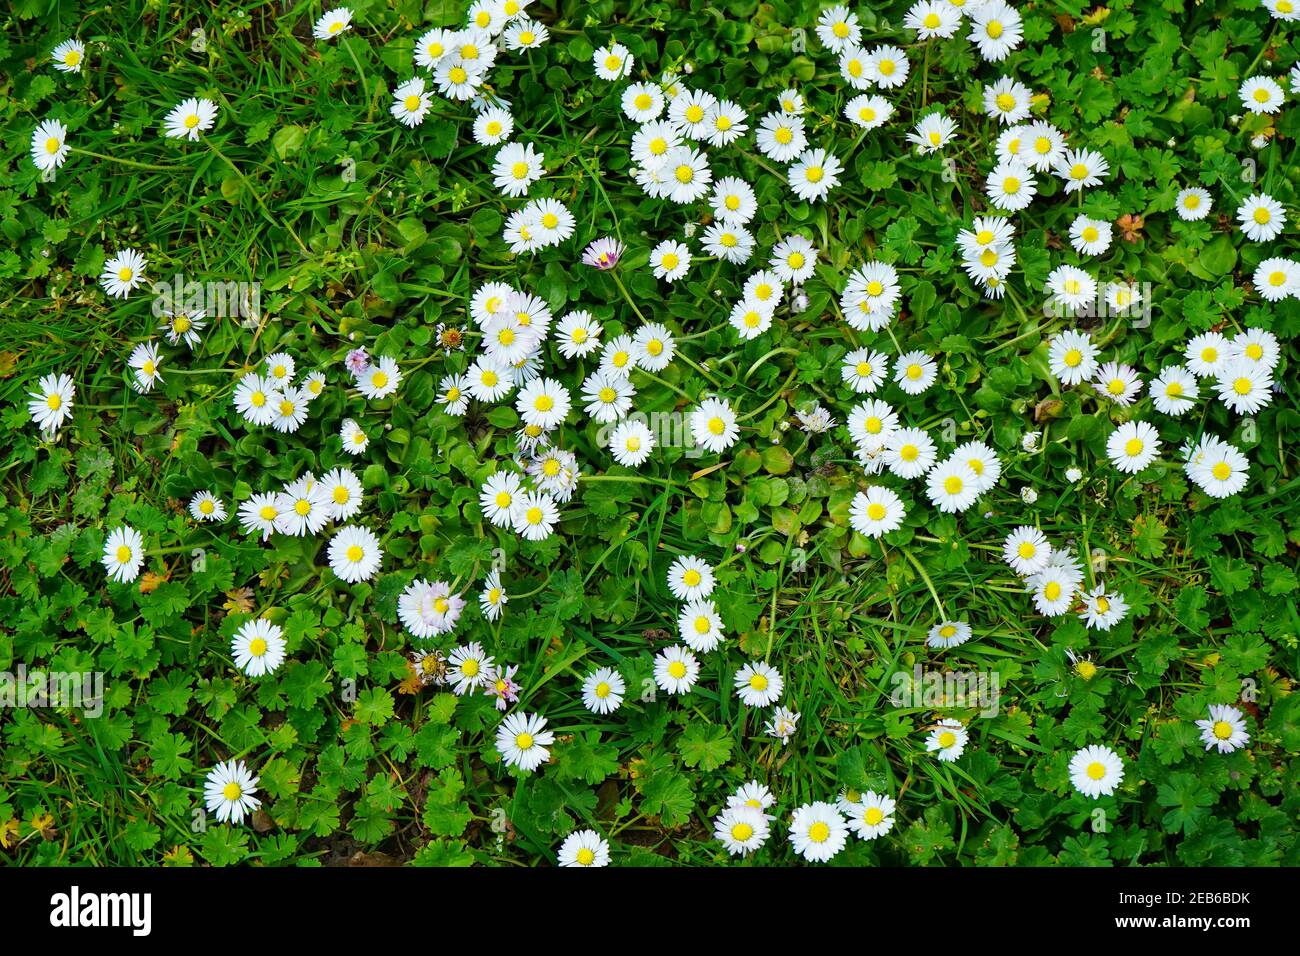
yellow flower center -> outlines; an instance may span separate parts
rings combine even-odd
[[[517,735],[515,739],[516,746],[521,750],[528,750],[534,745],[534,739],[531,734],[525,732]]]
[[[1016,106],[1016,101],[1014,96],[1009,93],[1001,93],[996,98],[996,106],[1001,110],[1005,112],[1010,111]]]
[[[357,563],[361,561],[364,555],[363,547],[355,544],[348,547],[346,554],[347,560],[352,563]]]
[[[266,654],[268,647],[266,640],[260,637],[252,640],[248,646],[248,650],[251,656],[256,657],[260,657]]]
[[[185,118],[184,122],[185,128],[192,129],[198,126],[200,120],[196,114],[191,114]]]
[[[415,112],[420,108],[421,102],[420,97],[415,95],[411,95],[406,97],[404,102],[405,108],[408,112]]]
[[[237,782],[231,782],[226,784],[222,791],[223,797],[228,801],[235,801],[240,799],[242,795],[242,790],[240,786]]]
[[[541,523],[544,516],[543,510],[539,507],[535,506],[527,509],[525,516],[529,524],[534,525]]]
[[[808,836],[811,841],[817,843],[825,842],[830,837],[830,827],[825,822],[817,821],[809,828]]]
[[[953,475],[946,478],[944,482],[944,488],[945,492],[951,495],[959,494],[963,490],[964,484],[962,480],[959,476]]]
[[[601,681],[594,689],[594,693],[597,698],[603,699],[607,697],[611,694],[612,690],[610,686],[607,682]]]
[[[687,570],[683,575],[683,582],[690,587],[696,587],[702,582],[702,576],[698,570],[692,568]]]
[[[768,685],[768,679],[763,675],[757,673],[751,676],[749,684],[752,689],[760,691],[767,689]]]
[[[808,182],[816,183],[822,180],[824,176],[824,169],[819,166],[808,167],[805,174]]]
[[[1254,221],[1258,224],[1267,224],[1271,219],[1271,215],[1268,209],[1261,207],[1255,210],[1253,214]]]
[[[782,126],[777,128],[774,132],[773,136],[776,141],[781,144],[789,144],[793,139],[793,133],[790,128]]]
[[[1044,597],[1049,601],[1054,602],[1060,598],[1062,589],[1060,584],[1055,581],[1049,581],[1044,589]]]
[[[47,407],[51,410],[57,411],[62,405],[62,397],[58,394],[50,394],[46,401]]]
[[[1226,721],[1219,720],[1214,723],[1212,729],[1213,734],[1217,739],[1226,740],[1230,738],[1233,732],[1231,724]]]
[[[1018,547],[1017,551],[1020,557],[1024,559],[1029,559],[1034,557],[1037,551],[1036,547],[1032,542],[1024,541]]]
[[[945,749],[951,748],[957,741],[956,735],[951,731],[945,731],[941,733],[938,741],[941,747]]]
[[[720,435],[724,433],[725,429],[725,422],[719,417],[715,416],[708,421],[707,426],[709,431],[715,435]]]
[[[1101,780],[1105,775],[1105,767],[1101,762],[1093,761],[1086,769],[1087,776],[1093,780]]]
[[[119,564],[126,564],[130,562],[132,558],[132,552],[129,546],[123,545],[118,547],[116,554],[116,559]]]
[[[595,861],[595,854],[591,849],[584,847],[579,849],[576,855],[576,861],[583,866],[589,866]]]
[[[1132,457],[1141,454],[1144,448],[1144,444],[1142,440],[1136,437],[1128,440],[1124,447],[1125,455]]]
[[[885,517],[887,510],[884,505],[877,502],[873,502],[868,505],[866,512],[869,519],[873,521],[880,521]]]
[[[751,825],[742,822],[734,825],[731,830],[731,835],[734,841],[742,843],[749,840],[753,835],[753,829]]]
[[[681,679],[686,675],[687,671],[686,665],[681,660],[673,660],[668,667],[668,673],[675,679]]]

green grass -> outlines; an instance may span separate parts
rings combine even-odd
[[[8,439],[0,466],[0,666],[105,672],[105,716],[62,710],[0,709],[0,854],[21,864],[337,864],[359,852],[436,865],[549,863],[569,830],[593,826],[612,842],[615,864],[734,864],[712,836],[712,821],[738,784],[758,778],[778,797],[772,838],[748,865],[795,863],[783,826],[797,805],[868,786],[898,799],[895,830],[870,844],[853,838],[836,864],[1295,865],[1300,772],[1297,455],[1295,300],[1269,305],[1248,284],[1260,258],[1295,255],[1297,109],[1237,120],[1239,81],[1263,71],[1280,78],[1300,59],[1294,31],[1254,3],[1114,3],[1096,31],[1075,4],[1020,4],[1028,39],[1003,65],[984,64],[963,37],[921,45],[898,28],[908,4],[858,9],[866,44],[904,45],[913,67],[888,126],[864,136],[840,112],[850,92],[812,34],[817,8],[781,2],[534,3],[552,39],[526,57],[502,52],[492,82],[514,108],[516,136],[545,153],[548,174],[528,195],[559,197],[578,217],[577,235],[557,249],[516,258],[499,238],[506,216],[524,201],[501,199],[488,174],[494,150],[473,145],[469,107],[438,99],[423,126],[407,131],[387,114],[393,88],[412,74],[412,43],[427,27],[462,22],[462,4],[355,2],[354,29],[332,45],[310,38],[318,4],[16,3],[0,22],[0,409]],[[514,451],[512,426],[481,402],[454,420],[432,402],[439,378],[472,358],[439,346],[438,323],[465,327],[470,293],[485,281],[510,281],[544,298],[556,315],[587,307],[612,335],[651,319],[673,327],[681,357],[657,376],[635,373],[639,411],[678,411],[717,390],[739,411],[742,439],[722,457],[663,448],[637,473],[614,466],[579,407],[562,432],[584,473],[555,537],[529,546],[479,516],[477,486]],[[755,258],[745,267],[697,260],[671,287],[650,275],[649,249],[707,211],[646,199],[632,179],[618,85],[592,78],[591,51],[613,37],[633,50],[638,78],[693,66],[685,82],[739,102],[753,126],[789,85],[809,99],[809,139],[846,163],[828,204],[798,203],[752,141],[710,152],[715,171],[743,176],[759,194]],[[1063,388],[1046,372],[1046,342],[1072,322],[1039,311],[1043,278],[1062,262],[1151,285],[1152,324],[1092,323],[1102,353],[1152,376],[1204,329],[1271,328],[1284,346],[1273,403],[1250,423],[1207,400],[1181,420],[1101,401],[1087,388]],[[882,477],[909,502],[906,525],[877,544],[849,532],[848,502],[867,483],[842,422],[858,398],[839,382],[839,358],[857,346],[935,353],[940,380],[920,398],[882,389],[906,423],[990,443],[1004,461],[1001,483],[962,516],[939,516],[918,484]],[[1015,217],[1018,259],[1005,300],[985,302],[961,270],[954,236],[986,207],[983,184],[999,129],[980,109],[981,87],[1007,72],[1039,93],[1034,113],[1110,159],[1111,176],[1076,199],[1040,174],[1040,198]],[[498,716],[487,698],[401,690],[412,641],[396,618],[396,596],[413,576],[450,580],[473,603],[499,547],[510,604],[496,625],[470,607],[444,649],[473,639],[519,670],[520,710],[542,712],[559,735],[551,763],[529,777],[506,772],[492,745]],[[255,539],[226,523],[197,526],[184,511],[191,493],[209,487],[227,503],[342,464],[366,485],[361,521],[382,536],[387,556],[376,581],[348,587],[328,572],[327,537]],[[262,314],[252,328],[215,321],[193,354],[164,344],[164,383],[138,396],[124,371],[132,346],[158,335],[147,289],[113,300],[96,284],[105,256],[132,245],[149,257],[148,274],[260,283]],[[1098,556],[1134,611],[1110,633],[1039,616],[999,554],[1003,537],[1023,523]],[[685,552],[719,566],[718,605],[728,632],[690,696],[639,701],[655,652],[675,640],[677,608],[664,573]],[[805,313],[780,312],[771,332],[740,343],[725,314],[775,241],[797,232],[822,250]],[[237,379],[276,349],[330,378],[296,435],[243,427],[230,404]],[[997,674],[1003,691],[998,716],[890,704],[891,674],[924,668]],[[850,330],[836,306],[846,274],[870,258],[897,265],[905,312],[878,335]],[[267,818],[235,827],[196,824],[206,770],[236,756],[259,774]],[[1238,444],[1252,463],[1242,495],[1217,503],[1187,484],[1176,449],[1205,430]],[[737,667],[766,657],[787,679],[782,702],[803,714],[788,747],[771,740],[730,689]],[[230,661],[239,589],[289,637],[286,665],[261,681],[243,677]],[[98,556],[107,532],[126,522],[144,532],[158,589],[108,586]],[[73,376],[76,414],[55,443],[43,442],[26,415],[26,394],[51,371]],[[1158,425],[1166,453],[1140,476],[1122,476],[1105,460],[1105,436],[1128,418]],[[1069,755],[1100,742],[1124,756],[1125,779],[1115,797],[1087,801],[1068,785]],[[347,385],[342,357],[356,345],[399,360],[405,380],[394,399],[368,403]],[[1235,755],[1205,754],[1193,724],[1210,704],[1243,700],[1253,740]],[[1239,198],[1258,188],[1283,201],[1293,222],[1273,243],[1247,243],[1231,219]],[[1068,245],[1078,211],[1109,221],[1145,216],[1140,234],[1083,263]],[[65,121],[74,151],[53,183],[42,183],[27,153],[32,129],[47,116]],[[163,139],[162,116],[190,95],[219,104],[217,127],[195,144]],[[943,104],[961,131],[942,159],[916,156],[903,137],[931,105]],[[582,708],[581,678],[598,665],[619,666],[629,685],[624,709],[602,718]],[[961,760],[941,764],[924,747],[937,716],[967,719],[972,737]],[[628,243],[617,280],[578,263],[585,243],[606,234]],[[975,639],[945,653],[925,648],[927,629],[947,615],[970,621]],[[1178,221],[1172,198],[1193,183],[1211,189],[1216,211],[1201,224]],[[82,74],[55,73],[48,51],[71,35],[89,45]],[[369,427],[373,444],[359,460],[340,454],[336,431],[349,416]],[[800,432],[793,411],[819,400],[842,424],[822,437]],[[559,363],[551,345],[547,366],[578,394],[578,362]],[[793,27],[808,31],[808,53],[792,53]],[[1099,666],[1087,681],[1066,651]]]

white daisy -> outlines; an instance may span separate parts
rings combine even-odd
[[[263,617],[247,621],[238,628],[231,640],[231,651],[234,664],[241,671],[251,677],[258,677],[274,672],[283,663],[285,656],[285,642],[282,629]]]

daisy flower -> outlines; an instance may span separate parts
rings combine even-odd
[[[660,323],[651,322],[641,326],[633,337],[632,346],[633,361],[637,367],[649,372],[659,372],[666,368],[671,362],[676,350],[676,346],[670,330]]]
[[[1003,543],[1003,559],[1018,575],[1025,576],[1036,574],[1047,568],[1052,548],[1042,531],[1031,526],[1019,526],[1007,535]]]
[[[1109,362],[1099,367],[1093,380],[1093,386],[1097,393],[1109,398],[1122,407],[1130,405],[1135,401],[1142,388],[1142,383],[1136,371],[1129,366],[1114,362]]]
[[[620,101],[622,110],[629,120],[639,123],[645,123],[655,120],[661,115],[665,105],[664,97],[659,87],[652,83],[634,83],[625,88]]]
[[[209,491],[205,490],[197,493],[190,500],[188,510],[192,518],[197,521],[224,521],[228,515],[223,502]]]
[[[464,599],[450,592],[450,585],[442,581],[430,582],[424,579],[415,579],[405,587],[398,599],[398,616],[405,627],[414,637],[422,639],[450,632],[454,629],[465,606]]]
[[[756,781],[750,781],[738,788],[736,792],[727,798],[726,807],[743,807],[757,811],[770,821],[772,817],[767,812],[775,803],[775,799],[768,787]]]
[[[809,240],[801,235],[795,234],[786,237],[773,247],[769,260],[769,266],[782,281],[798,285],[809,279],[814,273],[819,252],[816,246]]]
[[[770,719],[764,723],[764,732],[769,736],[780,741],[783,746],[787,745],[791,737],[796,733],[801,714],[787,708],[778,706],[774,710]]]
[[[1206,332],[1191,339],[1185,348],[1184,355],[1189,370],[1199,377],[1218,377],[1231,360],[1231,347],[1227,337],[1215,332]]]
[[[486,619],[490,621],[494,621],[500,618],[508,601],[508,597],[501,583],[499,571],[493,569],[485,580],[483,589],[480,595],[480,609]]]
[[[609,451],[617,463],[625,467],[636,468],[645,462],[656,446],[656,441],[654,435],[644,422],[637,420],[625,420],[616,425],[610,434],[608,444]]]
[[[620,79],[630,74],[634,60],[633,56],[626,47],[618,43],[614,43],[598,48],[593,54],[593,65],[598,78],[608,81],[612,81]]]
[[[842,804],[840,808],[845,814],[849,828],[863,840],[873,840],[887,833],[893,828],[895,822],[894,813],[897,805],[892,798],[869,790],[862,794],[860,800],[853,804],[852,812],[847,812]]]
[[[900,355],[895,362],[894,379],[901,389],[909,395],[917,395],[923,393],[933,384],[937,376],[937,368],[931,357],[920,351],[912,351]]]
[[[1222,498],[1238,493],[1244,488],[1248,477],[1249,463],[1245,456],[1234,446],[1212,436],[1204,436],[1193,449],[1184,467],[1185,472],[1189,478],[1211,497]]]
[[[722,177],[714,182],[710,203],[714,215],[720,221],[735,225],[743,225],[752,219],[757,209],[757,200],[752,187],[746,182],[736,177]]]
[[[603,867],[608,866],[610,859],[609,843],[594,830],[584,829],[572,832],[564,840],[557,854],[558,865],[565,867]]]
[[[733,681],[738,696],[745,705],[752,707],[764,707],[772,705],[779,699],[783,689],[784,681],[779,671],[762,661],[744,664],[735,674]]]
[[[263,541],[267,541],[276,528],[276,520],[279,515],[276,494],[254,494],[239,506],[239,516],[241,527],[244,532],[261,532]]]
[[[1123,764],[1119,755],[1109,748],[1102,746],[1089,746],[1076,752],[1070,760],[1069,768],[1070,780],[1075,789],[1083,795],[1094,799],[1104,795],[1112,795],[1124,776]]]
[[[579,309],[566,314],[557,324],[555,334],[557,347],[564,358],[584,357],[600,347],[601,326],[588,311]]]
[[[878,128],[890,119],[895,111],[893,105],[882,96],[862,94],[854,97],[845,104],[843,112],[848,120],[865,130],[872,130]]]
[[[899,477],[909,480],[920,477],[930,470],[936,459],[934,442],[924,430],[915,428],[900,428],[892,433],[885,447],[885,462],[890,471]]]
[[[1264,364],[1236,359],[1228,361],[1216,378],[1216,387],[1220,401],[1230,410],[1240,415],[1252,415],[1271,403],[1273,380],[1270,368]]]
[[[737,264],[743,264],[748,261],[752,254],[755,241],[746,228],[736,222],[723,220],[709,225],[701,238],[701,244],[704,252],[721,260]]]
[[[797,808],[792,815],[789,826],[789,838],[795,852],[810,862],[826,862],[839,853],[847,843],[848,826],[842,815],[833,804],[817,801]]]
[[[53,49],[51,56],[55,69],[65,73],[80,73],[84,64],[85,47],[81,41],[74,38],[63,41]]]
[[[1280,347],[1277,337],[1268,330],[1256,328],[1247,328],[1233,338],[1230,344],[1230,357],[1232,361],[1260,364],[1271,370],[1276,366],[1280,355]]]
[[[273,414],[270,423],[275,430],[286,433],[295,433],[306,420],[309,402],[308,396],[295,389],[287,389],[278,393],[272,403]]]
[[[571,406],[571,398],[566,388],[557,381],[549,378],[538,378],[528,384],[521,390],[516,398],[516,408],[524,421],[548,430],[559,426],[567,416]]]
[[[1073,246],[1080,254],[1093,256],[1105,253],[1112,243],[1112,225],[1108,222],[1093,219],[1080,213],[1072,222],[1070,230],[1070,239]]]
[[[657,244],[650,253],[649,263],[656,278],[671,282],[683,277],[688,270],[691,262],[691,254],[689,248],[683,243],[673,240],[664,240]]]
[[[351,455],[358,455],[364,452],[368,446],[369,442],[368,436],[358,423],[351,419],[345,419],[340,428],[340,438],[343,450]]]
[[[330,541],[328,553],[331,569],[341,580],[351,583],[369,580],[379,569],[383,555],[378,538],[365,526],[349,525],[339,530]]]
[[[864,537],[878,538],[899,528],[906,515],[906,510],[901,500],[892,490],[882,486],[871,486],[864,492],[857,493],[851,502],[849,515],[851,527]]]
[[[1198,221],[1203,219],[1211,212],[1213,205],[1213,201],[1209,191],[1199,187],[1189,187],[1181,190],[1177,195],[1175,202],[1175,209],[1179,217],[1185,221]]]
[[[282,629],[264,618],[259,618],[243,622],[231,639],[231,652],[234,664],[241,671],[250,677],[260,677],[273,672],[283,663],[285,656],[285,643]]]
[[[1261,261],[1254,272],[1252,282],[1261,297],[1267,301],[1276,302],[1291,296],[1296,296],[1300,289],[1300,265],[1293,260],[1285,258],[1273,257]]]
[[[902,86],[909,75],[910,64],[904,51],[898,47],[886,45],[875,48],[867,57],[868,68],[867,73],[869,79],[882,89],[890,89]]]
[[[1162,370],[1156,378],[1150,383],[1149,390],[1155,409],[1164,414],[1178,416],[1193,408],[1200,394],[1195,377],[1182,365],[1172,365]]]
[[[1126,617],[1128,606],[1122,594],[1108,592],[1103,584],[1098,584],[1092,591],[1082,594],[1084,609],[1078,616],[1088,628],[1108,631]]]
[[[394,100],[390,108],[391,115],[405,126],[413,128],[421,124],[432,105],[431,96],[425,90],[425,80],[420,77],[415,77],[396,87],[393,93]]]
[[[1057,617],[1067,612],[1072,606],[1078,583],[1074,575],[1062,567],[1050,563],[1043,570],[1029,576],[1026,581],[1026,589],[1031,594],[1036,610],[1047,617]]]
[[[106,539],[101,559],[110,580],[121,583],[133,582],[138,576],[144,561],[144,545],[141,533],[127,524],[113,530]]]
[[[307,474],[285,487],[277,501],[278,514],[276,531],[292,537],[318,534],[330,520],[333,512],[333,506],[326,488]]]
[[[861,37],[861,29],[857,16],[845,6],[837,5],[823,11],[818,18],[815,30],[818,39],[830,52],[838,54],[848,47],[857,46]]]
[[[681,609],[678,619],[679,634],[683,642],[694,651],[700,653],[708,653],[716,649],[723,637],[723,626],[714,602],[704,599],[692,599]]]
[[[799,199],[810,202],[817,202],[825,199],[831,189],[839,184],[839,176],[843,167],[836,157],[819,148],[804,152],[789,168],[788,179],[790,189]]]
[[[1001,162],[991,171],[986,179],[986,190],[990,201],[996,208],[1012,212],[1024,209],[1032,202],[1037,190],[1037,184],[1030,169],[1021,162],[1013,160]]]
[[[1106,447],[1108,456],[1116,468],[1123,472],[1133,474],[1140,472],[1153,462],[1159,454],[1161,443],[1156,430],[1147,422],[1124,422],[1108,438]]]
[[[416,43],[414,58],[415,65],[429,69],[433,69],[450,51],[456,39],[454,32],[439,28],[429,30],[420,36]]]
[[[700,668],[698,660],[688,648],[679,645],[675,645],[664,649],[654,659],[654,679],[659,688],[668,694],[675,695],[689,693],[698,679]]]
[[[976,501],[980,492],[980,479],[967,463],[950,458],[931,469],[926,477],[926,491],[928,499],[943,513],[960,513],[970,508]]]
[[[319,40],[329,40],[337,37],[351,28],[352,12],[348,7],[339,7],[329,11],[319,18],[314,25],[313,36]]]
[[[762,154],[777,163],[790,163],[808,148],[804,122],[800,116],[783,113],[769,113],[761,119],[756,137],[756,145]]]
[[[472,642],[454,649],[449,656],[447,675],[453,691],[458,697],[486,686],[493,670],[493,658],[486,655],[481,645],[477,642]]]
[[[939,721],[926,740],[926,747],[928,752],[937,752],[938,759],[945,762],[955,761],[961,756],[968,740],[968,730],[956,719],[944,719]]]
[[[760,811],[747,806],[726,806],[714,821],[714,836],[732,856],[747,856],[763,846],[770,835],[770,823],[768,817]]]
[[[554,499],[550,494],[534,492],[523,492],[513,516],[513,531],[530,541],[541,541],[550,536],[560,515]]]
[[[585,677],[582,687],[582,697],[584,706],[591,712],[603,715],[613,713],[621,707],[626,687],[623,677],[617,670],[610,668],[600,668]]]
[[[920,153],[925,155],[937,152],[950,143],[957,131],[957,123],[941,111],[935,111],[928,114],[919,121],[913,131],[907,135],[907,141],[917,146]]]
[[[734,411],[726,400],[714,398],[706,398],[692,413],[690,419],[691,431],[696,445],[712,453],[720,453],[735,444],[739,434],[739,428]]]
[[[874,393],[883,382],[888,369],[888,358],[884,353],[864,348],[847,353],[842,361],[841,371],[842,377],[852,390],[858,393]]]
[[[674,560],[667,573],[667,585],[674,598],[680,601],[693,601],[706,598],[713,592],[715,585],[714,571],[711,565],[694,555],[681,555]]]
[[[182,342],[192,350],[200,343],[201,339],[198,333],[204,328],[206,313],[202,310],[189,311],[164,311],[161,316],[163,320],[160,326],[166,337],[169,344],[174,346]]]
[[[197,141],[202,133],[211,129],[214,124],[218,109],[214,102],[205,98],[189,98],[173,108],[164,119],[164,132],[167,137]]]
[[[1237,708],[1227,705],[1210,705],[1208,719],[1196,720],[1196,725],[1201,731],[1201,738],[1206,750],[1217,749],[1221,753],[1229,753],[1242,748],[1249,742],[1250,736],[1246,729],[1245,715]]]
[[[1104,177],[1109,173],[1109,164],[1101,154],[1091,150],[1066,150],[1053,166],[1053,172],[1064,181],[1066,194],[1088,187],[1099,185]]]
[[[951,459],[965,464],[976,477],[978,494],[983,494],[995,486],[1002,473],[1002,463],[992,448],[980,441],[968,441],[954,449]]]
[[[606,236],[598,239],[589,244],[584,251],[582,257],[582,262],[587,265],[600,271],[609,271],[617,266],[625,249],[624,243],[614,238]]]
[[[959,621],[943,621],[932,626],[928,633],[926,642],[928,647],[943,649],[959,646],[967,642],[972,637],[972,629],[968,623]]]
[[[163,380],[160,369],[161,361],[159,357],[157,344],[153,340],[138,345],[132,352],[127,363],[134,373],[134,379],[131,384],[136,391],[143,394],[150,392],[156,383]]]
[[[71,417],[75,398],[75,387],[70,375],[53,373],[39,378],[37,390],[29,393],[28,410],[30,417],[37,425],[41,432],[52,435]]]
[[[484,146],[497,146],[509,140],[514,128],[514,119],[508,111],[499,107],[489,107],[475,117],[472,130],[475,142]]]
[[[983,103],[985,112],[989,117],[1007,125],[1015,124],[1029,117],[1032,95],[1030,89],[1008,76],[1003,76],[991,84],[985,86],[983,92]]]
[[[910,8],[904,18],[904,28],[916,31],[919,39],[926,40],[937,37],[945,39],[952,37],[960,27],[962,20],[960,9],[945,0],[921,0]]]
[[[101,276],[100,282],[109,296],[125,298],[145,281],[144,271],[146,266],[146,259],[140,252],[132,248],[128,248],[109,258],[105,263]]]
[[[973,4],[968,11],[968,19],[971,26],[968,39],[976,45],[982,58],[988,62],[1000,62],[1019,46],[1023,38],[1023,23],[1020,14],[1003,0],[988,0],[988,2]]]
[[[533,148],[532,144],[508,143],[500,148],[495,156],[491,172],[495,186],[503,195],[516,198],[526,195],[532,183],[539,179],[545,174],[544,156]]]
[[[546,762],[551,754],[548,747],[554,743],[554,734],[546,729],[547,720],[539,714],[515,713],[504,718],[496,733],[496,748],[507,766],[514,766],[526,773],[530,773]]]
[[[1281,85],[1271,77],[1259,76],[1246,79],[1239,89],[1240,99],[1245,109],[1253,114],[1274,114],[1281,108],[1285,97]]]
[[[1249,240],[1258,242],[1271,240],[1281,233],[1287,219],[1286,213],[1282,205],[1272,197],[1263,193],[1256,193],[1248,197],[1238,208],[1237,215],[1242,231]]]
[[[34,164],[43,172],[48,172],[62,166],[66,160],[70,149],[66,142],[67,128],[60,120],[46,119],[34,130],[31,141],[30,152]]]
[[[253,775],[242,761],[220,762],[206,775],[204,787],[204,798],[207,811],[216,815],[218,822],[241,824],[245,817],[262,806],[260,799],[254,796],[259,778]]]

